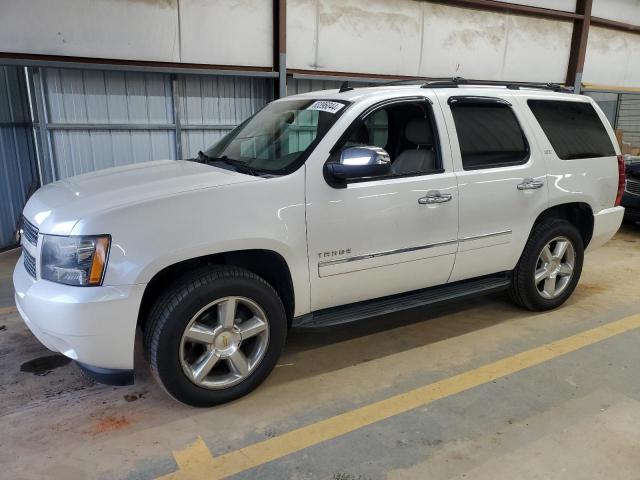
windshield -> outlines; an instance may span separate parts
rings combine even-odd
[[[296,169],[305,161],[308,154],[322,138],[347,107],[349,102],[306,99],[304,100],[287,100],[272,102],[237,127],[215,144],[204,152],[205,156],[211,160],[220,159],[248,167],[257,172],[275,174],[286,174]]]

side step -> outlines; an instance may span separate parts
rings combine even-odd
[[[460,299],[483,295],[504,290],[509,286],[511,280],[509,271],[501,274],[481,277],[397,295],[389,296],[342,306],[329,308],[298,317],[293,319],[292,326],[298,328],[315,328],[339,325],[353,322],[367,318],[386,314],[407,309]]]

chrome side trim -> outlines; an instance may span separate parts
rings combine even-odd
[[[326,266],[339,264],[357,261],[379,257],[427,249],[458,243],[458,240],[449,240],[446,241],[429,244],[418,246],[373,253],[340,259],[322,261],[318,263],[318,267],[322,267]]]
[[[494,232],[475,236],[465,237],[459,240],[462,242],[475,240],[480,239],[495,237],[496,236],[507,235],[512,233],[512,230],[503,230],[505,231]]]

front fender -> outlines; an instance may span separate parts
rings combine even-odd
[[[296,313],[307,313],[309,306],[308,268],[307,256],[303,167],[290,175],[247,183],[233,184],[218,188],[192,191],[108,211],[79,221],[72,234],[111,234],[112,242],[104,285],[127,285],[148,283],[154,275],[166,267],[185,260],[215,254],[241,250],[271,250],[284,258],[290,270],[295,292]]]

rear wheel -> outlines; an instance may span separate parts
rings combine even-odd
[[[520,260],[513,273],[512,283],[510,289],[510,296],[517,304],[534,311],[541,311],[556,308],[566,301],[576,287],[582,269],[584,253],[582,238],[578,230],[570,223],[561,219],[548,219],[535,226],[526,245]]]
[[[274,289],[262,279],[249,271],[232,267],[221,266],[194,272],[172,286],[156,303],[150,314],[149,327],[145,331],[145,347],[152,372],[168,393],[180,401],[195,406],[210,406],[229,401],[247,394],[261,383],[272,370],[282,350],[286,336],[287,324],[283,305]]]

